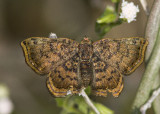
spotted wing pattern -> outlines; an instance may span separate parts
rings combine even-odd
[[[123,87],[122,76],[122,74],[127,75],[133,72],[142,62],[144,57],[144,53],[147,45],[148,43],[145,39],[141,38],[131,38],[113,39],[107,38],[94,42],[93,45],[93,52],[94,54],[92,59],[93,63],[93,69],[94,74],[92,88],[95,95],[101,96],[105,96],[107,95],[106,90],[107,90],[110,92],[112,92],[113,96],[117,97],[121,91]]]
[[[79,79],[78,74],[79,64],[78,47],[79,43],[67,38],[57,38],[59,39],[53,38],[41,38],[37,37],[39,38],[29,38],[21,42],[21,46],[22,46],[24,51],[25,57],[27,63],[33,70],[39,74],[43,75],[44,74],[49,74],[48,78],[47,79],[47,86],[52,94],[56,97],[63,97],[71,92],[76,94],[80,87],[80,82],[78,82]]]
[[[76,42],[70,39],[66,38],[58,38],[60,39],[52,38],[48,38],[32,37],[34,38],[29,38],[21,42],[21,46],[23,47],[24,52],[26,61],[29,66],[36,72],[43,75],[44,74],[48,74],[52,69],[58,65],[63,63],[66,59],[67,60],[76,54],[78,50],[77,48],[79,43]]]
[[[117,97],[122,90],[123,89],[123,85],[122,76],[120,72],[115,68],[111,66],[106,62],[102,60],[98,57],[95,55],[93,55],[93,76],[92,89],[92,93],[96,95],[97,96],[105,96],[103,97],[107,96],[107,90],[112,93],[114,97]]]
[[[67,38],[60,38],[56,39],[52,38],[46,38],[32,37],[34,38],[29,38],[21,42],[21,45],[23,48],[27,64],[36,72],[42,75],[48,74],[47,81],[47,86],[51,93],[56,97],[64,97],[69,94],[78,94],[84,86],[82,81],[82,75],[81,77],[82,70],[80,65],[82,61],[82,55],[80,58],[79,51],[79,43]],[[87,63],[91,65],[91,67],[84,67],[89,70],[93,70],[93,77],[88,78],[91,82],[92,91],[95,95],[100,96],[107,96],[107,91],[111,92],[114,97],[117,97],[121,92],[123,88],[123,80],[122,75],[127,75],[133,72],[142,62],[144,58],[144,54],[148,41],[142,38],[130,38],[114,39],[106,38],[93,43],[93,54]],[[86,38],[84,38],[84,41],[90,41]],[[85,69],[84,69],[83,73],[87,73]]]
[[[79,58],[77,54],[70,59],[59,65],[51,71],[47,79],[47,86],[52,94],[57,97],[64,97],[69,94],[78,94],[80,92],[81,86],[81,79],[79,75]]]

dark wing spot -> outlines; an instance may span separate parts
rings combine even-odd
[[[135,46],[136,42],[137,44],[136,40],[132,40],[132,42]]]
[[[62,76],[58,75],[58,79],[59,77],[63,82],[64,78]]]
[[[114,77],[112,76],[107,79],[109,81]]]
[[[96,74],[97,73],[100,72],[104,72],[104,70],[102,69],[95,69]]]
[[[26,45],[26,41],[23,41],[23,44]]]
[[[116,70],[112,70],[111,73],[111,74],[116,73]]]
[[[73,79],[77,81],[78,80],[75,76]]]
[[[107,76],[102,76],[102,78],[105,78]]]
[[[126,57],[129,57],[129,49],[127,47],[127,52]]]
[[[121,51],[120,50],[120,42],[118,42],[117,47],[117,52]]]
[[[144,40],[143,43],[144,45],[146,42],[146,40]]]
[[[66,75],[66,78],[70,78],[70,76],[68,75]]]
[[[112,56],[111,52],[108,56],[108,58],[109,60]]]
[[[97,77],[96,82],[101,81],[103,80],[98,78]]]
[[[53,51],[53,46],[50,42],[50,51]]]
[[[120,69],[119,64],[119,62],[116,62],[117,68],[118,69]]]

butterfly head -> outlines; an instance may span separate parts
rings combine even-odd
[[[92,48],[92,42],[89,38],[85,37],[84,38],[81,42],[79,46],[79,54],[81,58],[82,62],[83,60],[86,61],[90,61],[90,60],[92,56],[92,51],[93,53]]]
[[[81,40],[81,44],[92,44],[92,42],[88,37],[84,37],[82,41]]]

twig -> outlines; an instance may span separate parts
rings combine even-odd
[[[156,97],[160,94],[160,88],[156,89],[158,90],[155,90],[150,98],[140,109],[140,110],[142,114],[146,114],[146,110],[151,107],[152,102],[154,101]]]
[[[87,94],[85,93],[84,89],[82,89],[80,94],[78,95],[82,95],[84,98],[87,104],[94,110],[96,114],[100,114],[100,113],[97,108],[96,108],[92,102],[89,98]]]
[[[141,3],[144,10],[147,16],[148,14],[149,16],[149,11],[148,7],[147,2],[146,0],[140,0],[140,4]]]

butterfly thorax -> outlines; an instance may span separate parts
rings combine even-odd
[[[81,82],[83,82],[83,86],[86,87],[89,85],[90,85],[90,83],[92,79],[92,64],[91,60],[93,52],[93,49],[91,40],[87,39],[89,38],[84,38],[79,45],[79,51],[80,63],[80,67],[81,77],[83,81]]]

